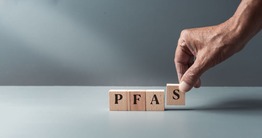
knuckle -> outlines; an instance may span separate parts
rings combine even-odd
[[[189,33],[189,29],[185,29],[181,31],[180,36],[180,37],[184,37],[188,35]]]

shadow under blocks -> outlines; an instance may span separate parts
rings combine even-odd
[[[167,105],[185,105],[185,93],[180,91],[179,90],[179,84],[172,84],[168,83],[166,86],[166,96],[168,97],[165,97],[165,93],[164,89],[113,89],[109,90],[109,107],[110,111],[164,111],[165,109],[165,99],[167,99]]]
[[[224,114],[245,115],[262,116],[262,88],[258,87],[204,87],[200,89],[195,89],[195,91],[188,96],[189,100],[186,107],[185,104],[185,93],[178,90],[178,84],[167,84],[166,89],[166,93],[164,89],[153,89],[149,90],[133,89],[121,89],[109,90],[109,107],[110,111],[183,111],[204,112],[218,114]]]
[[[242,116],[255,116],[261,118],[262,118],[262,88],[260,87],[206,87],[194,91],[192,94],[190,91],[190,101],[188,102],[189,106],[180,108],[177,108],[169,107],[164,110],[169,111],[181,111],[198,112],[202,112],[214,114],[224,114]]]

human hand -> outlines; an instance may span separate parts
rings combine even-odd
[[[201,86],[200,76],[206,71],[212,67],[220,63],[239,51],[244,47],[246,41],[242,40],[241,36],[239,35],[239,31],[236,25],[229,20],[221,24],[214,26],[200,28],[186,29],[182,31],[178,42],[175,54],[174,62],[175,62],[178,79],[180,83],[179,89],[184,92],[189,91],[193,86],[197,88]]]

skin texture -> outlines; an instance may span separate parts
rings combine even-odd
[[[176,49],[174,61],[176,66],[177,73],[180,84],[179,89],[184,92],[188,91],[193,87],[197,88],[201,86],[200,76],[206,71],[211,68],[227,59],[244,48],[247,42],[257,33],[261,30],[262,26],[262,0],[242,0],[234,15],[226,21],[218,25],[211,26],[198,28],[186,29],[181,32]]]

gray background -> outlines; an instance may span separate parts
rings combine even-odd
[[[40,0],[36,2],[35,0],[0,0],[0,85],[155,85],[162,86],[169,82],[177,82],[177,77],[173,62],[174,51],[181,29],[218,24],[224,21],[232,15],[237,7],[240,1],[236,0],[231,1],[225,0],[122,0]],[[262,37],[260,33],[250,41],[245,49],[217,67],[210,70],[202,77],[203,85],[212,86],[243,86],[252,86],[257,85],[261,86],[262,82],[260,80],[262,67],[260,64],[262,56],[261,51]]]

